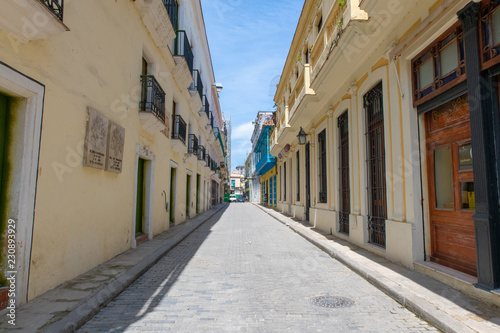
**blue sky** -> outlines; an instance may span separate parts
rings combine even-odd
[[[214,69],[216,81],[222,83],[224,88],[220,94],[220,102],[222,111],[226,117],[230,116],[232,126],[231,169],[235,170],[237,165],[244,165],[247,156],[251,149],[251,144],[250,140],[253,129],[252,122],[255,118],[258,111],[272,111],[275,88],[281,74],[302,8],[304,0],[201,0],[206,27]]]

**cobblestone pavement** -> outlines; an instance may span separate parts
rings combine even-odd
[[[425,332],[438,330],[416,316],[353,272],[253,205],[246,203],[233,203],[199,228],[81,328],[79,332],[251,332]],[[317,305],[324,304],[334,306],[340,303],[315,301],[315,296],[342,297],[354,302],[350,307],[322,307]]]

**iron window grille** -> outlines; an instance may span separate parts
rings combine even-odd
[[[287,180],[286,173],[286,162],[284,162],[284,164],[283,171],[284,169],[283,176],[283,180],[284,178],[283,184],[284,188],[283,195],[283,201],[286,201],[286,184]]]
[[[369,211],[368,222],[369,242],[380,246],[385,247],[385,222],[387,215],[385,159],[384,128],[382,84],[381,82],[364,96],[364,107],[367,113],[367,134],[366,132],[368,157],[367,163],[368,177]]]
[[[63,20],[64,0],[39,0],[61,21],[62,22]]]
[[[174,124],[172,134],[172,139],[177,139],[181,141],[185,144],[186,138],[186,129],[187,127],[185,122],[181,116],[179,115],[175,115],[174,118]]]
[[[172,25],[174,29],[178,29],[178,5],[177,0],[163,0],[164,5],[166,9]]]
[[[183,30],[179,30],[176,37],[175,44],[175,55],[178,56],[183,56],[185,59],[191,74],[193,74],[194,61],[194,57],[186,32]]]
[[[299,201],[300,201],[300,160],[299,151],[296,152],[297,176],[297,193],[296,200]]]
[[[141,75],[141,92],[140,111],[145,111],[153,113],[158,119],[165,123],[165,93],[153,75]]]
[[[203,84],[201,78],[201,74],[200,76],[199,70],[195,69],[194,71],[193,69],[193,81],[190,87],[190,90],[195,91],[197,91],[201,100],[203,101]]]
[[[339,167],[341,200],[340,204],[339,219],[339,232],[349,235],[349,226],[350,204],[350,196],[349,151],[349,138],[348,117],[348,113],[346,110],[338,119],[338,126],[340,134],[340,142],[339,151],[340,163]]]
[[[327,203],[327,176],[326,141],[326,129],[318,134],[319,158],[319,203]]]
[[[197,150],[196,149],[198,145],[198,140],[197,136],[193,134],[189,134],[188,137],[188,154],[197,154]]]

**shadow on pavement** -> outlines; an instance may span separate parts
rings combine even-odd
[[[90,333],[96,331],[123,332],[136,322],[140,321],[157,307],[167,295],[170,289],[179,278],[187,265],[203,243],[211,233],[211,228],[218,223],[221,217],[230,205],[226,205],[207,221],[202,224],[180,243],[174,247],[163,257],[159,261],[168,260],[169,254],[173,251],[182,251],[182,260],[176,263],[166,273],[163,269],[161,274],[151,277],[157,266],[153,266],[120,294],[84,325],[80,328],[79,332],[86,332]],[[123,302],[117,299],[122,295],[130,294],[137,295],[132,302]],[[151,284],[145,285],[142,279],[148,275],[147,280],[153,282],[155,288],[152,288]],[[111,304],[113,310],[120,309],[119,313],[113,311],[111,316],[106,311]],[[121,324],[117,325],[116,316],[119,316]],[[176,302],[173,298],[172,302]]]

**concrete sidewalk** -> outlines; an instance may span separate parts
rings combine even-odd
[[[500,308],[485,303],[456,290],[445,284],[418,272],[407,269],[372,253],[331,235],[327,235],[303,222],[299,222],[272,209],[260,205],[256,205],[280,222],[286,225],[297,233],[335,258],[403,305],[428,322],[444,332],[489,332],[500,332]]]
[[[61,285],[36,298],[32,301],[18,308],[16,312],[16,326],[8,325],[7,318],[4,314],[0,323],[0,331],[39,332],[73,332],[94,316],[101,309],[157,262],[167,253],[201,225],[226,208],[228,204],[222,203],[214,208],[180,224],[126,252],[121,254],[72,280]]]

